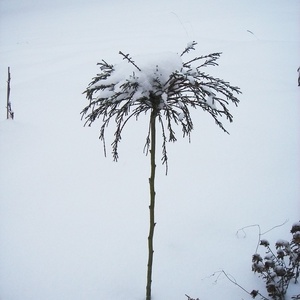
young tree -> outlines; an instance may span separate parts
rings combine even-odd
[[[150,196],[150,220],[148,240],[148,251],[146,300],[151,300],[151,292],[153,257],[153,241],[155,224],[155,216],[154,212],[155,204],[156,138],[156,124],[160,125],[162,137],[162,163],[166,165],[166,174],[168,167],[167,142],[173,142],[177,140],[174,129],[175,124],[181,126],[184,137],[189,137],[193,128],[193,124],[189,108],[200,108],[210,114],[222,131],[227,132],[220,120],[223,116],[232,122],[233,118],[229,111],[228,106],[230,102],[237,106],[239,102],[235,95],[241,93],[240,89],[221,79],[213,77],[204,72],[205,67],[217,65],[216,61],[222,53],[214,53],[207,55],[195,57],[186,61],[182,60],[191,50],[195,50],[196,42],[190,42],[181,54],[171,53],[166,53],[155,56],[147,56],[145,60],[140,57],[136,64],[128,54],[119,53],[125,61],[115,65],[109,64],[103,60],[99,64],[101,73],[94,77],[85,91],[89,103],[81,112],[86,124],[90,125],[99,118],[102,123],[100,130],[100,138],[103,142],[104,150],[106,155],[105,130],[112,119],[116,125],[112,147],[113,160],[118,161],[118,147],[124,127],[132,117],[138,118],[141,113],[150,113],[149,128],[146,138],[145,148],[146,153],[150,152],[151,173],[149,178]]]

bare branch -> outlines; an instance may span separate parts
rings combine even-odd
[[[120,53],[123,57],[123,61],[125,59],[130,63],[136,67],[140,72],[141,70],[135,63],[132,59],[132,58],[129,57],[129,54],[126,54],[126,56],[123,52],[119,51],[119,55]]]
[[[234,277],[223,270],[219,270],[221,271],[218,271],[205,278],[204,279],[216,276],[217,274],[217,277],[214,283],[217,284],[219,279],[222,274],[232,283],[238,287],[253,298],[255,298],[258,294],[264,300],[270,300],[264,296],[257,290],[253,290],[250,292],[243,287],[239,284],[237,282],[235,278]]]
[[[11,90],[10,86],[11,76],[10,71],[10,67],[8,67],[8,72],[7,89],[7,107],[6,105],[7,111],[7,119],[14,119],[14,112],[12,110],[10,99],[10,90]]]
[[[284,225],[289,221],[287,220],[286,220],[281,224],[277,225],[266,231],[262,233],[261,234],[261,229],[259,224],[255,224],[246,226],[237,230],[236,235],[239,239],[239,233],[242,232],[243,234],[243,238],[246,238],[247,234],[246,236],[245,228],[246,229],[253,227],[257,227],[258,229],[258,242],[256,248],[255,253],[257,253],[258,248],[260,244],[261,238],[261,236],[275,229],[276,228],[280,227]]]

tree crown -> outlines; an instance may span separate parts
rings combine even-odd
[[[118,161],[118,146],[124,126],[131,117],[137,118],[142,113],[146,113],[150,110],[155,112],[161,126],[163,139],[162,146],[162,163],[167,165],[167,158],[166,141],[177,141],[173,128],[174,124],[181,125],[183,136],[190,136],[193,126],[189,108],[199,107],[206,111],[212,116],[216,123],[224,132],[228,133],[219,119],[224,116],[232,123],[233,119],[228,108],[230,102],[237,106],[239,101],[236,95],[241,93],[240,89],[221,79],[213,77],[204,72],[204,68],[210,66],[216,66],[221,53],[214,53],[202,56],[198,56],[185,62],[182,58],[189,52],[195,49],[196,42],[190,42],[182,53],[178,54],[169,52],[156,55],[138,56],[135,59],[137,63],[127,54],[119,52],[124,61],[118,64],[112,65],[103,60],[99,64],[101,73],[94,77],[85,91],[89,103],[81,112],[86,124],[90,125],[98,118],[102,117],[102,123],[100,131],[100,138],[104,144],[104,150],[106,154],[105,137],[105,129],[113,118],[116,124],[115,137],[112,146],[113,160]],[[150,129],[146,139],[145,148],[147,154],[150,144]]]

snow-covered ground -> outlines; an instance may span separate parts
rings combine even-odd
[[[209,73],[227,80],[241,88],[240,107],[232,109],[234,123],[224,123],[230,135],[223,133],[207,113],[198,110],[193,113],[194,129],[191,144],[179,138],[177,143],[168,145],[169,175],[165,176],[165,168],[158,163],[156,187],[157,197],[153,287],[153,300],[170,299],[186,299],[185,294],[205,300],[212,299],[251,299],[246,293],[223,277],[209,276],[222,269],[231,274],[246,290],[258,289],[266,295],[263,284],[251,271],[251,256],[257,247],[258,227],[247,228],[245,235],[236,235],[237,230],[248,225],[259,224],[263,232],[287,220],[286,224],[263,235],[273,244],[278,238],[290,239],[290,226],[300,219],[300,160],[300,106],[297,82],[300,49],[299,0],[218,1],[214,0],[93,1],[0,0],[0,300],[60,300],[103,299],[107,300],[132,299],[141,300],[145,298],[149,197],[148,188],[149,158],[143,155],[148,116],[127,124],[119,150],[121,159],[115,164],[110,155],[104,158],[102,145],[98,138],[100,124],[84,128],[79,113],[86,104],[83,92],[98,69],[96,63],[103,59],[110,63],[121,62],[120,50],[133,56],[170,51],[181,53],[189,41],[198,41],[195,54],[203,55],[212,52],[223,52],[218,67],[209,69]],[[15,120],[5,120],[7,66],[11,69],[11,99]],[[295,293],[300,291],[299,285],[291,287]]]

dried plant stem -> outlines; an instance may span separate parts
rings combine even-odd
[[[154,208],[155,210],[155,176],[156,166],[155,159],[156,137],[156,118],[157,114],[156,109],[152,109],[150,120],[150,137],[151,141],[150,152],[151,170],[151,174],[149,179],[150,191],[150,203],[149,207],[150,213],[150,223],[148,241],[148,254],[147,275],[146,298],[146,300],[151,300],[151,290],[152,278],[153,256],[154,250],[153,245],[154,229],[156,224],[155,221]]]
[[[10,71],[10,67],[8,67],[8,72],[7,89],[7,107],[6,105],[7,111],[7,119],[12,119],[14,118],[14,114],[11,108],[10,95],[10,84],[11,78]]]
[[[271,231],[276,228],[280,227],[284,225],[289,221],[287,220],[286,219],[283,223],[272,227],[272,228],[262,233],[261,230],[260,225],[258,224],[249,225],[239,229],[236,233],[236,236],[239,237],[240,232],[244,232],[243,233],[245,239],[246,235],[245,229],[247,229],[253,227],[257,227],[259,232],[258,235],[258,241],[255,252],[256,254],[261,240],[261,236]]]
[[[253,297],[254,298],[258,295],[260,296],[262,300],[270,300],[257,291],[253,290],[252,292],[247,291],[246,289],[239,284],[237,282],[235,278],[234,277],[223,270],[219,270],[221,271],[218,271],[209,276],[210,277],[216,276],[217,274],[217,277],[215,281],[215,283],[217,283],[219,278],[222,274],[232,283],[238,287],[246,293]]]

